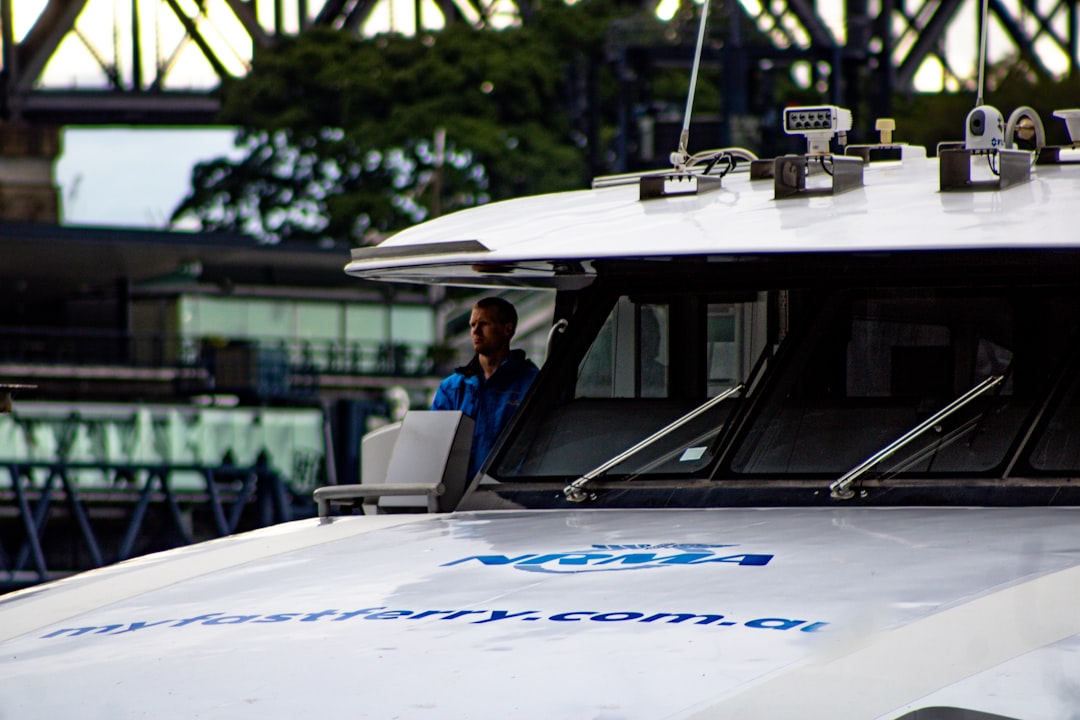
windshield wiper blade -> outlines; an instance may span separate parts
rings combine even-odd
[[[694,419],[734,394],[743,390],[745,386],[740,383],[712,398],[701,405],[680,417],[630,448],[583,475],[565,487],[563,492],[567,500],[573,502],[581,502],[589,498],[589,494],[584,488],[592,480],[618,464]]]
[[[991,375],[956,399],[951,403],[886,446],[850,470],[830,485],[831,497],[838,499],[850,499],[856,494],[852,486],[858,478],[879,462],[888,457],[956,411],[960,409],[985,392],[1002,382],[1004,375]]]

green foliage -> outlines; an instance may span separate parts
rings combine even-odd
[[[414,38],[390,34],[362,40],[334,30],[318,27],[258,52],[248,76],[223,85],[221,123],[238,126],[239,158],[217,158],[194,168],[191,192],[173,213],[173,220],[196,219],[205,230],[248,231],[266,241],[328,239],[360,245],[428,217],[435,207],[442,213],[495,199],[582,187],[587,180],[586,156],[580,140],[575,141],[570,116],[574,101],[566,83],[570,64],[581,57],[599,57],[611,16],[620,10],[614,0],[586,0],[571,7],[558,0],[545,0],[532,8],[528,24],[503,31],[477,30],[460,23]],[[444,161],[440,164],[432,138],[445,131]]]

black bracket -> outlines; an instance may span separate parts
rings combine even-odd
[[[861,158],[832,155],[786,155],[774,159],[774,200],[800,196],[822,196],[837,195],[863,186],[863,162]],[[817,187],[807,187],[807,176],[818,173],[812,171],[813,165],[818,165],[831,179],[830,184]]]
[[[642,176],[639,183],[639,200],[686,195],[697,195],[721,188],[721,178],[717,176],[712,176],[690,173],[669,172]]]
[[[960,146],[952,146],[940,145],[938,150],[939,158],[939,186],[941,191],[968,191],[1001,190],[1030,181],[1032,153],[1024,150],[1011,150],[1001,149],[990,151],[973,151]],[[993,180],[975,181],[971,180],[971,161],[975,155],[989,155],[997,159],[997,178]]]

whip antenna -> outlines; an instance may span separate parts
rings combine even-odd
[[[983,105],[984,78],[987,42],[988,8],[988,0],[982,0],[981,6],[980,25],[979,58],[978,56],[978,84],[977,91],[976,106]]]
[[[710,0],[703,0],[696,45],[692,68],[685,112],[677,151],[673,154],[671,159],[676,168],[682,170],[689,156],[688,145],[689,128],[701,56],[703,45]],[[983,0],[984,4],[988,0]]]

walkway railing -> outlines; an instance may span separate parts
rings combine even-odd
[[[0,591],[19,588],[145,554],[316,514],[311,498],[294,493],[262,456],[251,466],[69,463],[0,461],[0,516],[13,517],[0,525]],[[86,473],[100,472],[100,482],[86,484]]]
[[[418,343],[329,340],[288,340],[266,337],[225,338],[221,337],[194,338],[153,333],[124,333],[116,331],[0,326],[0,367],[71,367],[88,371],[109,368],[101,377],[116,380],[175,382],[183,395],[204,392],[245,392],[264,398],[310,396],[316,393],[321,375],[421,377],[446,374],[461,359],[441,345]]]

